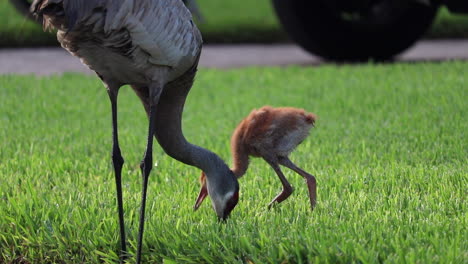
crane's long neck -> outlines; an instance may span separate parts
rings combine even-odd
[[[157,108],[155,122],[155,136],[161,146],[168,155],[186,164],[197,167],[203,171],[208,175],[218,174],[209,172],[229,169],[222,159],[218,157],[215,153],[190,143],[186,140],[183,134],[181,125],[183,108],[189,91],[193,83],[193,78],[195,74],[195,70],[192,72],[188,72],[178,79],[166,85],[165,89],[161,95]]]
[[[241,158],[239,159],[235,159],[237,158],[233,157],[233,166],[231,169],[235,176],[238,178],[242,177],[246,172],[248,168],[249,162],[248,156],[244,158],[246,159]]]
[[[231,151],[233,166],[231,169],[236,177],[239,178],[243,176],[246,172],[248,168],[249,164],[249,156],[245,145],[242,141],[241,136],[242,130],[240,125],[234,132],[231,141]]]

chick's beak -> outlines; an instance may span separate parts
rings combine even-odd
[[[206,186],[207,185],[203,185],[200,190],[200,192],[198,196],[195,204],[193,208],[195,212],[198,209],[204,200],[208,195],[208,192]]]
[[[193,208],[195,212],[200,206],[204,200],[208,195],[208,192],[206,184],[206,175],[202,170],[200,177],[200,181],[201,187],[200,192],[197,199],[195,204]]]

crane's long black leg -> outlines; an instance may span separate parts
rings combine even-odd
[[[265,159],[275,171],[279,178],[282,184],[283,190],[269,203],[268,208],[271,208],[274,204],[275,202],[280,203],[285,200],[291,195],[294,190],[293,188],[287,180],[279,167],[277,159]]]
[[[112,111],[113,140],[112,158],[115,174],[116,190],[117,194],[118,214],[120,230],[120,234],[121,252],[119,256],[121,263],[123,263],[126,257],[126,247],[125,228],[124,224],[123,203],[122,194],[121,173],[124,162],[120,149],[118,139],[117,116],[117,101],[118,89],[112,90],[108,88],[108,92],[111,103]]]
[[[291,169],[300,175],[304,177],[307,185],[308,186],[311,209],[313,210],[316,204],[317,197],[316,190],[316,178],[312,175],[306,172],[300,168],[295,165],[289,158],[285,157],[281,157],[279,160],[280,164]]]
[[[155,120],[156,108],[159,97],[163,87],[152,87],[156,89],[152,90],[150,86],[150,98],[149,125],[147,143],[145,154],[140,166],[142,173],[142,179],[143,183],[142,190],[142,198],[140,212],[139,230],[138,237],[137,253],[136,258],[136,263],[139,264],[141,263],[141,257],[144,227],[145,212],[147,192],[148,179],[152,168],[153,159],[152,158],[152,150],[155,126]]]

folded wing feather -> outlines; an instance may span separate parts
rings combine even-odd
[[[173,67],[177,66],[181,59],[187,56],[196,56],[201,40],[201,35],[197,28],[193,25],[192,18],[190,13],[180,0],[64,0],[64,5],[67,15],[72,14],[76,17],[76,24],[90,25],[91,22],[95,24],[93,31],[97,31],[99,27],[103,27],[102,30],[106,35],[126,29],[131,37],[132,45],[139,48],[148,54],[147,60],[152,64],[159,65],[163,65]],[[96,20],[95,12],[105,10],[105,23]]]

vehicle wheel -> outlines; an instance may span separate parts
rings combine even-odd
[[[419,39],[424,32],[430,27],[439,5],[428,5],[416,0],[411,1],[403,0],[398,1],[390,0],[272,0],[275,9],[281,23],[291,38],[306,50],[325,59],[340,61],[365,61],[370,59],[379,60],[386,60],[406,49]]]
[[[33,15],[32,14],[30,11],[30,5],[32,4],[33,0],[9,0],[10,2],[15,8],[18,11],[24,16],[36,22],[41,23],[42,19]]]

